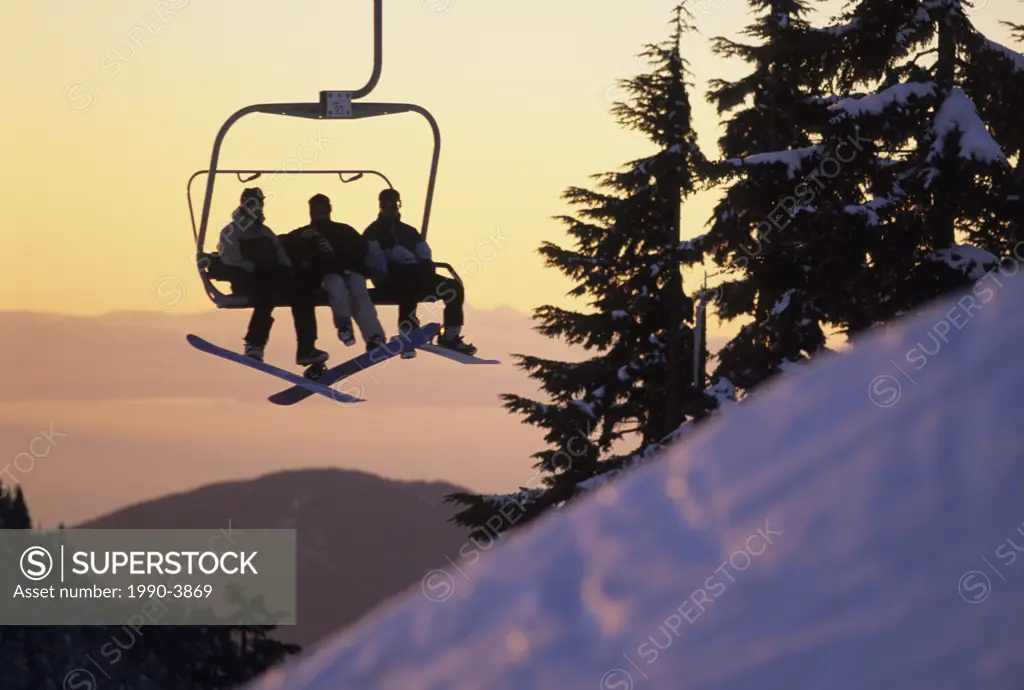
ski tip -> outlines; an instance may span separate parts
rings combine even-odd
[[[365,400],[353,394],[321,384],[317,384],[321,389],[321,394],[325,397],[336,403],[345,404],[351,404],[365,402]]]
[[[196,335],[192,334],[187,334],[186,339],[189,344],[196,349],[204,351],[209,351],[211,347],[211,343]]]
[[[333,391],[330,395],[324,393],[324,397],[328,397],[334,402],[341,404],[350,404],[367,402],[366,400],[331,389]],[[306,399],[295,400],[285,393],[289,391],[282,391],[267,397],[267,401],[279,406],[291,406]]]
[[[417,348],[443,357],[461,363],[471,365],[496,365],[501,364],[501,360],[487,359],[483,359],[473,355],[469,355],[450,350],[434,344],[426,344]]]

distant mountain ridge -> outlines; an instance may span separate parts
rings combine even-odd
[[[266,398],[287,386],[278,379],[194,350],[184,337],[191,332],[224,347],[241,347],[249,315],[244,309],[188,313],[150,311],[79,315],[0,310],[0,349],[0,449],[10,462],[33,438],[53,425],[62,434],[56,447],[28,473],[17,472],[30,496],[34,520],[42,524],[75,524],[137,502],[213,483],[309,467],[344,467],[391,478],[430,481],[440,479],[491,493],[523,485],[536,473],[530,455],[544,445],[542,431],[522,423],[502,408],[499,394],[541,395],[535,382],[514,366],[513,351],[560,359],[586,354],[534,332],[529,316],[508,308],[481,310],[467,305],[465,333],[485,357],[503,360],[502,366],[468,367],[428,353],[411,360],[391,359],[355,376],[349,383],[362,387],[366,404],[341,406],[319,396],[289,408],[271,404]],[[296,372],[294,327],[287,309],[277,314],[266,361]],[[347,348],[338,339],[327,308],[320,308],[318,346],[330,352],[333,365],[362,352],[362,343]],[[380,319],[393,334],[397,307],[381,307]],[[440,320],[440,308],[421,304],[420,319]],[[453,422],[474,433],[452,435]],[[380,433],[397,425],[403,433]]]
[[[139,503],[80,524],[76,528],[113,529],[294,529],[298,530],[298,626],[277,628],[277,638],[308,646],[330,633],[353,622],[380,603],[417,583],[426,573],[447,563],[468,539],[468,531],[446,521],[455,510],[442,502],[445,495],[464,488],[442,482],[397,481],[358,471],[327,468],[279,472],[244,481],[221,482]]]

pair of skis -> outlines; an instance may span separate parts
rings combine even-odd
[[[215,345],[193,334],[186,335],[188,343],[199,350],[247,366],[292,383],[291,387],[269,396],[269,400],[278,405],[294,405],[317,393],[338,403],[357,403],[365,400],[330,387],[335,383],[409,350],[419,349],[466,364],[499,364],[498,360],[484,360],[429,343],[440,331],[440,324],[429,323],[404,335],[396,336],[380,347],[364,353],[324,371],[310,366],[305,377]]]

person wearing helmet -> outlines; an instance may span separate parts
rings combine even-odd
[[[315,194],[309,201],[310,223],[285,235],[281,239],[295,266],[305,278],[326,291],[339,339],[347,346],[356,344],[352,322],[353,316],[369,351],[385,344],[385,333],[366,287],[366,241],[354,227],[331,220],[332,207],[329,198],[323,194]]]
[[[265,225],[264,194],[259,187],[245,189],[242,193],[239,206],[232,214],[232,221],[221,230],[218,247],[221,262],[233,272],[232,283],[233,291],[248,294],[252,307],[252,312],[244,339],[246,356],[261,362],[273,322],[272,314],[276,301],[282,297],[291,303],[297,341],[296,363],[304,367],[327,361],[329,354],[315,347],[317,335],[313,292],[295,282],[290,260],[276,235]]]
[[[368,244],[366,264],[379,298],[398,301],[399,333],[405,333],[420,326],[416,314],[418,303],[428,296],[435,296],[445,303],[443,319],[444,328],[437,344],[468,355],[476,354],[477,348],[463,339],[461,332],[464,320],[464,290],[460,281],[436,275],[431,250],[420,233],[413,227],[401,221],[400,211],[401,201],[398,191],[390,188],[379,192],[379,217],[365,229],[363,236]],[[415,357],[415,349],[402,354],[403,358]]]

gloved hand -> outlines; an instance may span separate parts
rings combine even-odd
[[[315,240],[317,249],[322,255],[329,256],[333,255],[333,249],[329,242],[321,235],[316,235]]]
[[[406,264],[416,264],[419,260],[415,255],[403,246],[397,245],[389,251],[389,259],[397,263]]]

